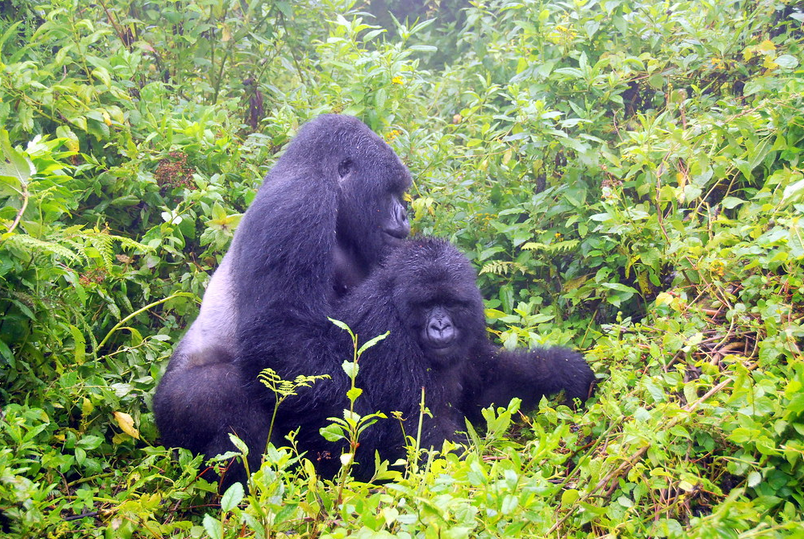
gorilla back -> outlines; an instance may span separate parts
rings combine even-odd
[[[209,283],[199,315],[177,347],[154,396],[154,412],[164,445],[183,447],[211,456],[233,449],[227,434],[234,432],[250,445],[256,464],[266,439],[269,417],[260,404],[268,390],[257,387],[256,378],[261,369],[271,367],[287,380],[297,372],[322,371],[313,358],[298,359],[298,344],[318,337],[336,303],[350,288],[359,284],[393,247],[407,237],[409,227],[402,197],[411,180],[407,170],[389,146],[356,118],[326,114],[304,125],[273,168],[238,226],[231,246]]]

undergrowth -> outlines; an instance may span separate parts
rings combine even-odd
[[[12,537],[513,537],[782,537],[800,534],[804,501],[804,362],[802,354],[804,147],[803,13],[795,3],[776,0],[701,2],[494,0],[487,2],[430,2],[405,24],[403,1],[386,2],[401,24],[378,6],[346,0],[283,2],[213,0],[139,1],[14,0],[0,3],[0,385],[0,534]],[[197,477],[201,458],[161,447],[150,409],[151,396],[176,342],[198,311],[198,300],[265,172],[302,123],[324,111],[356,114],[389,142],[414,173],[410,202],[413,231],[451,239],[476,265],[492,335],[502,346],[569,345],[583,349],[599,380],[594,397],[578,412],[544,399],[538,411],[524,417],[515,401],[485,412],[486,425],[469,426],[471,445],[433,448],[402,471],[382,466],[384,482],[358,483],[346,471],[335,481],[317,476],[308,455],[270,444],[248,490],[236,486],[223,493]],[[359,444],[356,423],[340,433]]]

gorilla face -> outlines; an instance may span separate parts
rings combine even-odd
[[[410,229],[403,197],[411,182],[409,172],[389,146],[372,132],[359,143],[343,149],[349,154],[338,163],[339,193],[336,232],[337,245],[335,255],[336,287],[346,290],[363,281],[374,265],[381,261],[408,236]]]
[[[485,337],[485,332],[482,305],[478,304],[475,298],[454,293],[432,301],[428,301],[423,304],[407,306],[407,310],[412,314],[409,321],[411,335],[416,335],[424,357],[428,358],[434,368],[447,368],[466,361],[470,350],[475,349]]]
[[[477,347],[485,338],[485,322],[483,302],[475,283],[475,274],[467,259],[446,242],[434,241],[417,242],[413,240],[390,256],[384,265],[384,272],[395,272],[391,295],[402,323],[406,325],[410,335],[414,336],[425,357],[437,368],[447,368],[467,359],[468,351]]]
[[[459,337],[459,329],[452,320],[449,310],[446,306],[438,305],[425,312],[425,321],[421,337],[423,345],[430,349],[439,356],[448,354],[450,349],[456,344]]]
[[[389,247],[395,247],[409,235],[410,227],[403,199],[404,194],[411,182],[409,173],[389,147],[384,144],[375,148],[377,155],[361,164],[356,160],[348,159],[339,166],[339,173],[346,173],[341,177],[338,211],[337,231],[339,242],[345,247],[353,248],[360,258],[366,260],[374,259],[377,252],[387,255]],[[389,162],[395,166],[373,167],[375,161]]]

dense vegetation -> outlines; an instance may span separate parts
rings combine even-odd
[[[165,3],[140,0],[3,0],[0,7],[0,362],[0,534],[12,537],[391,537],[780,537],[800,533],[804,500],[804,269],[804,164],[804,16],[790,0],[685,1],[507,0],[420,3],[414,17],[402,17],[411,2],[387,0],[368,7],[350,0],[173,0]],[[249,494],[235,486],[221,497],[196,475],[199,462],[183,451],[177,460],[160,444],[149,407],[153,390],[243,212],[279,151],[306,119],[331,111],[356,114],[393,145],[416,178],[410,201],[415,232],[447,237],[476,263],[494,337],[504,345],[567,344],[583,349],[600,380],[595,397],[578,413],[545,399],[538,412],[521,418],[514,404],[491,412],[472,447],[430,456],[380,486],[319,478],[291,448],[271,448]]]

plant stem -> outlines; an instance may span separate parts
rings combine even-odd
[[[196,295],[186,292],[179,292],[147,305],[125,317],[110,330],[97,346],[95,351],[97,357],[97,353],[116,331],[122,327],[126,323],[133,318],[150,309],[177,297],[185,297],[194,298]]]

